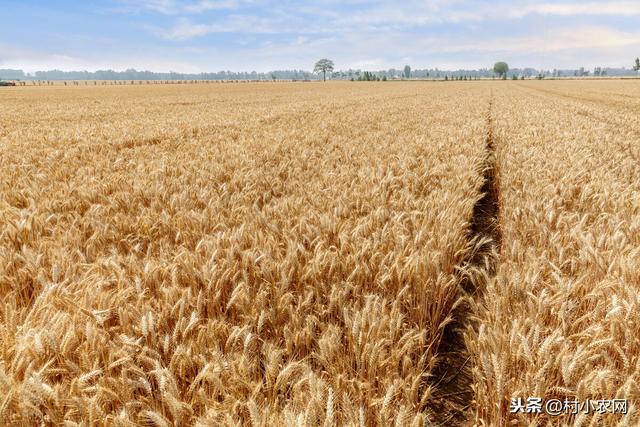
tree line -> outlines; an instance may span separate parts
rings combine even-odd
[[[0,69],[0,80],[25,81],[52,81],[59,80],[92,81],[206,81],[251,80],[255,81],[282,80],[316,80],[330,78],[336,80],[371,81],[381,81],[389,79],[408,79],[412,78],[429,79],[457,80],[498,77],[505,78],[524,77],[528,78],[602,76],[634,76],[640,71],[640,57],[636,59],[631,69],[627,68],[596,67],[591,71],[584,68],[561,70],[540,70],[533,68],[520,68],[510,69],[506,62],[498,62],[492,68],[449,70],[441,70],[437,68],[425,69],[413,69],[407,64],[401,69],[391,69],[373,71],[356,69],[336,70],[332,60],[325,58],[315,63],[314,72],[302,70],[279,70],[267,72],[244,72],[224,71],[201,73],[181,73],[173,72],[163,73],[130,69],[124,71],[100,70],[92,72],[86,71],[69,71],[53,70],[28,73],[18,69]]]
[[[140,71],[133,69],[128,69],[124,71],[100,70],[92,72],[86,71],[63,71],[59,70],[39,71],[32,73],[26,73],[22,70],[8,69],[0,69],[0,79],[9,80],[87,80],[118,81],[133,80],[137,81],[152,80],[178,81],[229,80],[317,80],[318,76],[311,72],[302,70],[279,70],[267,72],[241,72],[225,71],[201,73],[181,73],[173,72],[163,73],[148,71]]]

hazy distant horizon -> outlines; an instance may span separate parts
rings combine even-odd
[[[10,67],[0,65],[0,70],[13,70],[20,71],[32,76],[37,73],[58,71],[66,73],[94,73],[107,71],[111,71],[121,73],[131,70],[138,72],[146,72],[158,74],[168,74],[172,73],[193,75],[201,74],[227,72],[234,73],[250,73],[255,72],[261,74],[267,74],[275,72],[294,71],[306,72],[313,73],[313,62],[311,65],[292,68],[286,68],[282,67],[264,70],[251,69],[247,68],[243,69],[233,69],[222,67],[222,68],[199,71],[188,72],[175,69],[153,69],[149,67],[138,68],[134,67],[126,67],[118,68],[114,67],[98,68],[86,68],[80,69],[66,68],[31,69],[26,67],[14,66]],[[351,68],[346,68],[340,67],[336,64],[335,71],[342,71],[355,70],[376,72],[387,71],[392,69],[401,71],[405,65],[411,66],[412,70],[438,70],[442,72],[478,71],[491,70],[494,63],[505,59],[498,58],[491,63],[478,67],[447,68],[436,66],[422,66],[418,64],[405,63],[385,68],[373,68],[369,67]],[[507,61],[511,70],[517,70],[532,69],[538,71],[567,70],[576,70],[583,68],[586,70],[592,70],[595,68],[612,69],[633,71],[633,62],[628,60],[626,64],[618,66],[607,64],[599,64],[592,67],[587,67],[580,64],[575,66],[542,68],[529,65],[521,66],[515,66]]]
[[[315,74],[309,70],[273,70],[268,72],[220,70],[215,72],[197,73],[155,72],[148,70],[127,69],[122,71],[116,70],[99,70],[92,72],[85,70],[64,71],[60,70],[42,70],[31,73],[26,73],[20,69],[0,69],[0,80],[23,80],[27,81],[46,80],[86,80],[90,81],[101,80],[195,80],[310,80],[322,79],[322,74]],[[630,68],[616,68],[604,67],[597,70],[590,70],[582,68],[566,69],[540,70],[529,67],[523,68],[511,68],[507,74],[510,77],[536,77],[540,75],[552,77],[599,76],[619,77],[638,76],[639,73]],[[466,69],[452,70],[411,68],[411,78],[443,78],[447,77],[490,78],[497,76],[489,66],[481,69]],[[404,78],[403,67],[383,70],[344,70],[336,69],[333,73],[329,73],[328,78],[340,80],[356,79],[365,72],[369,72],[381,78]]]

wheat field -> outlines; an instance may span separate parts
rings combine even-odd
[[[640,424],[640,210],[639,83],[632,81],[473,82],[357,82],[120,86],[57,86],[5,88],[0,93],[0,425],[220,426],[631,425]],[[511,399],[532,396],[563,399],[627,399],[628,414],[597,413],[556,416],[510,413]]]
[[[467,340],[473,358],[477,424],[483,425],[506,425],[513,416],[508,413],[510,398],[532,396],[568,400],[627,399],[629,406],[628,415],[594,412],[551,417],[523,416],[516,420],[521,424],[544,425],[638,425],[640,421],[640,292],[640,159],[638,109],[640,102],[640,84],[633,82],[547,82],[535,84],[528,82],[495,91],[495,103],[503,106],[495,116],[497,169],[499,178],[501,249],[497,275],[488,284],[478,308],[479,330],[468,334]]]

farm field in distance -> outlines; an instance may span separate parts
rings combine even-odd
[[[322,425],[326,426],[523,425],[637,425],[640,421],[640,96],[639,81],[529,81],[269,83],[105,86],[34,86],[1,88],[0,100],[0,424],[23,425]],[[532,397],[565,401],[625,399],[628,413],[537,414],[511,413],[512,399]]]

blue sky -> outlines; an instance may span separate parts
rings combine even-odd
[[[489,67],[497,60],[506,60],[512,67],[567,68],[603,66],[631,66],[634,58],[640,55],[640,1],[510,0],[485,1],[435,0],[318,0],[314,1],[266,0],[104,0],[80,2],[64,1],[3,0],[0,18],[0,68],[21,68],[28,71],[56,68],[66,70],[124,69],[129,68],[186,72],[233,70],[312,69],[314,61],[324,56],[333,59],[337,68],[388,69],[410,64],[414,68],[435,68],[448,69]]]

